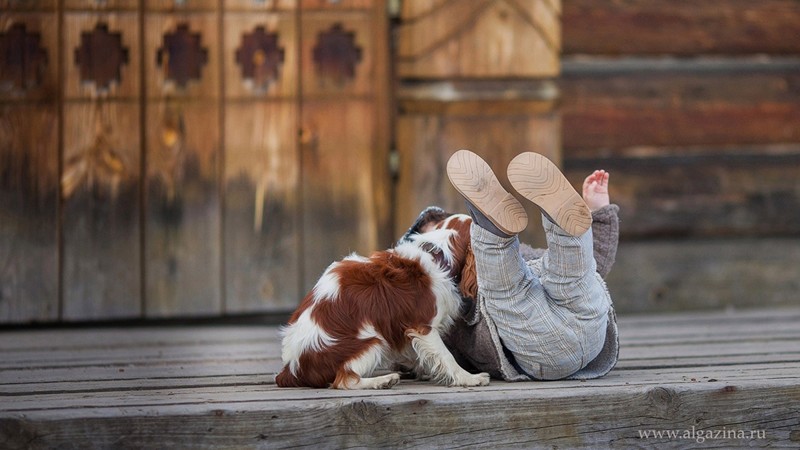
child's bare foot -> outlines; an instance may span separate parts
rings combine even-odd
[[[593,212],[601,208],[610,204],[610,200],[608,186],[610,174],[604,170],[596,170],[584,180],[583,187],[583,198],[589,209]]]

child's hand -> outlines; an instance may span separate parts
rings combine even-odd
[[[596,170],[585,179],[583,185],[583,199],[591,211],[595,211],[610,204],[610,199],[608,189],[610,174],[604,170]]]

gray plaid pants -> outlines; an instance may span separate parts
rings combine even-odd
[[[535,379],[548,380],[565,378],[583,368],[599,354],[604,344],[609,308],[612,303],[601,277],[597,273],[593,253],[593,238],[591,228],[581,237],[572,237],[544,216],[543,221],[548,247],[542,259],[526,262],[520,257],[518,237],[501,238],[472,223],[471,240],[476,262],[479,293],[485,301],[488,313],[494,321],[503,344],[513,355],[517,363],[524,372]]]

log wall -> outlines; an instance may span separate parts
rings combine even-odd
[[[563,7],[562,107],[564,164],[575,184],[590,170],[599,166],[612,171],[612,199],[621,205],[623,244],[610,283],[619,309],[638,311],[796,302],[797,235],[800,231],[800,189],[800,3],[788,0],[746,1],[732,0],[657,2],[638,0],[621,2],[609,1],[565,0]],[[742,283],[748,279],[748,289],[729,289]]]

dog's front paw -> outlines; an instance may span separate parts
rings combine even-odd
[[[394,386],[399,383],[400,379],[400,375],[397,373],[391,373],[378,378],[377,376],[376,381],[377,381],[374,386],[374,389],[390,389]]]
[[[490,375],[487,373],[480,373],[478,374],[466,374],[455,379],[452,386],[470,387],[481,386],[485,386],[489,385],[490,379]]]

